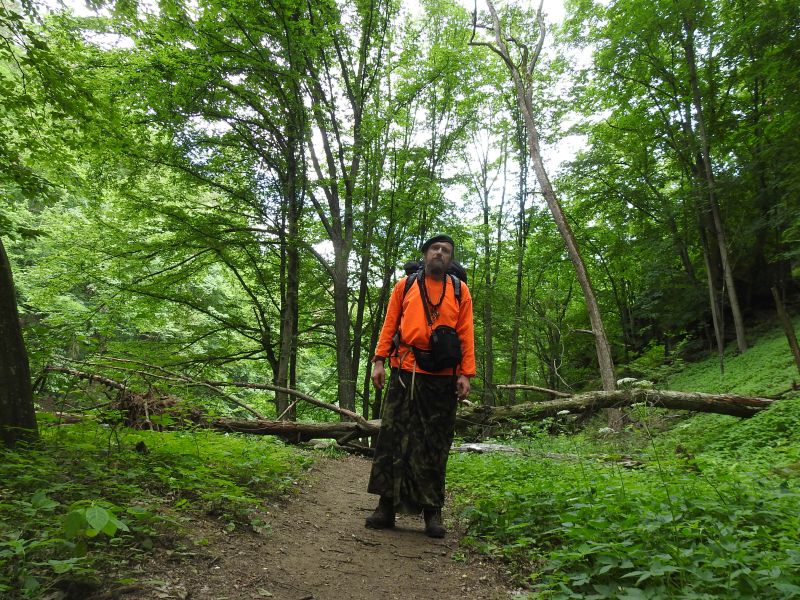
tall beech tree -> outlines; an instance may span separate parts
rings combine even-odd
[[[392,18],[397,8],[392,1],[354,2],[345,10],[334,1],[330,0],[308,5],[307,17],[311,34],[322,42],[304,53],[306,84],[311,100],[312,126],[308,147],[310,158],[316,177],[308,189],[309,197],[332,248],[334,260],[320,259],[331,279],[334,313],[338,394],[340,407],[355,410],[356,363],[352,351],[352,344],[349,263],[353,246],[355,205],[363,200],[363,191],[359,187],[359,176],[366,144],[365,113],[371,93],[380,82]],[[314,141],[314,135],[322,142],[318,145]]]
[[[165,147],[168,164],[195,178],[199,184],[214,187],[227,199],[225,210],[242,215],[238,223],[227,223],[215,239],[211,228],[202,232],[205,242],[240,283],[251,302],[260,340],[272,369],[274,384],[286,388],[294,384],[290,375],[296,359],[300,276],[301,219],[306,195],[305,145],[308,131],[303,85],[304,46],[316,43],[301,16],[305,4],[289,0],[275,5],[272,12],[264,14],[262,5],[242,3],[234,9],[212,2],[203,5],[193,20],[182,6],[155,17],[145,16],[138,36],[141,50],[119,53],[127,65],[127,86],[138,91],[131,101],[143,100],[142,110],[154,112],[153,125],[174,132],[177,154]],[[263,243],[278,248],[279,258],[278,290],[273,290],[260,257]],[[291,418],[293,414],[287,394],[276,392],[277,413]],[[268,307],[272,293],[277,292],[279,317],[277,327]],[[145,160],[163,160],[164,154],[145,156]],[[228,250],[231,244],[240,249],[235,257]],[[171,83],[171,93],[163,94],[164,83]],[[144,71],[138,68],[142,62],[150,68]]]

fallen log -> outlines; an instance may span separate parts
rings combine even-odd
[[[292,443],[303,442],[318,438],[330,438],[341,440],[343,445],[355,437],[365,437],[377,434],[380,427],[380,420],[372,420],[361,423],[352,421],[316,422],[272,421],[260,420],[248,420],[221,418],[209,423],[210,427],[224,431],[260,435],[276,435]]]
[[[623,407],[639,403],[649,406],[673,409],[722,414],[747,418],[770,406],[775,401],[767,398],[751,397],[729,394],[709,394],[697,392],[682,392],[662,390],[629,389],[609,392],[601,391],[588,392],[565,399],[524,403],[511,406],[477,406],[464,409],[458,414],[456,428],[462,430],[477,425],[492,425],[512,423],[518,421],[533,421],[555,416],[562,411],[577,413],[605,408]]]
[[[516,422],[535,421],[555,416],[566,411],[573,414],[606,408],[617,408],[639,404],[655,407],[721,414],[747,418],[770,406],[776,400],[760,397],[750,397],[732,394],[709,394],[697,392],[683,392],[634,388],[609,392],[595,391],[553,400],[497,407],[477,405],[469,405],[458,412],[456,419],[456,430],[463,431],[475,426],[509,425]],[[368,421],[356,413],[315,399],[298,391],[267,384],[217,381],[194,382],[185,378],[184,383],[222,388],[227,386],[284,391],[303,401],[335,412],[352,421],[326,422],[308,422],[274,421],[263,419],[239,419],[225,418],[210,420],[200,413],[193,415],[193,420],[199,425],[226,431],[262,435],[276,435],[295,443],[317,438],[334,438],[344,445],[355,438],[375,435],[380,427],[380,420]],[[124,393],[131,393],[125,384],[100,376],[62,367],[48,367],[49,370],[61,372],[117,389]],[[154,398],[144,398],[152,403]]]

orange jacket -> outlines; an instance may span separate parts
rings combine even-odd
[[[375,353],[379,357],[390,357],[390,363],[393,368],[399,367],[410,372],[414,369],[415,361],[414,355],[409,346],[414,346],[423,350],[428,350],[431,330],[425,315],[419,285],[416,281],[403,296],[406,282],[405,277],[398,281],[393,290],[389,302],[386,315]],[[461,283],[461,302],[457,301],[451,278],[449,274],[444,281],[438,281],[425,277],[424,281],[429,299],[436,303],[441,296],[442,285],[446,285],[445,296],[439,309],[439,316],[433,323],[433,328],[443,325],[450,326],[456,330],[461,342],[462,360],[456,372],[473,378],[476,374],[476,369],[474,349],[474,333],[472,297],[465,283]],[[397,330],[398,320],[400,324],[401,347],[392,355],[392,338]],[[452,369],[447,369],[432,374],[443,375],[452,375]],[[416,371],[422,373],[430,373],[417,366]]]

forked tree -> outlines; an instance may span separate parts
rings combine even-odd
[[[538,36],[533,47],[503,28],[499,15],[492,1],[486,0],[492,24],[481,27],[477,21],[477,5],[473,13],[473,35],[470,44],[488,48],[502,59],[512,78],[517,101],[525,124],[529,154],[538,183],[571,259],[584,296],[594,337],[603,389],[611,392],[617,387],[610,346],[605,331],[598,303],[575,237],[561,207],[544,166],[539,141],[540,135],[534,114],[533,75],[543,47],[545,28],[541,2],[537,12]],[[482,41],[475,39],[479,28],[486,29],[494,41]],[[617,420],[611,415],[612,422]]]

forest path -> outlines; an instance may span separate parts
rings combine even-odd
[[[424,536],[422,517],[399,516],[395,530],[376,531],[364,528],[364,520],[374,508],[376,497],[366,492],[370,461],[350,456],[336,459],[321,458],[311,467],[307,482],[297,496],[286,502],[270,507],[268,517],[270,532],[264,535],[238,531],[227,533],[222,522],[211,520],[192,523],[188,533],[197,546],[180,557],[160,551],[143,566],[142,578],[165,582],[157,589],[123,596],[127,599],[172,598],[207,600],[266,598],[285,600],[495,600],[510,598],[495,568],[477,561],[470,564],[452,559],[458,548],[458,536],[450,531],[444,539],[435,540]]]

